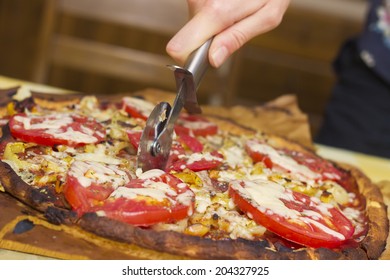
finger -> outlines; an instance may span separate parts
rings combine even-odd
[[[204,7],[207,0],[187,0],[187,3],[189,14],[191,18],[196,14]]]
[[[246,1],[247,5],[242,8],[242,0],[231,1],[235,5],[223,5],[223,1],[206,1],[204,6],[202,8],[169,42],[166,49],[169,55],[179,62],[183,64],[189,54],[214,35],[219,33],[236,22],[256,12],[266,1],[262,0],[256,1]]]
[[[209,51],[209,61],[212,66],[218,68],[225,62],[228,57],[240,48],[251,39],[261,34],[273,29],[281,23],[284,13],[288,7],[289,1],[284,0],[282,5],[275,5],[274,1],[252,15],[240,21],[221,32],[217,35],[215,37]]]

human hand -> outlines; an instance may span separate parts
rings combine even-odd
[[[187,57],[207,40],[215,35],[209,50],[209,60],[211,65],[216,68],[222,65],[230,55],[240,48],[249,40],[258,35],[273,29],[279,25],[291,0],[187,0],[188,4],[189,12],[191,18],[186,24],[170,41],[167,45],[166,50],[169,55],[177,61],[182,64],[186,61]]]

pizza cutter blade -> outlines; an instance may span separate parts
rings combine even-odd
[[[165,102],[161,102],[154,108],[147,120],[146,125],[143,131],[140,142],[138,150],[137,161],[137,167],[145,171],[152,169],[164,169],[166,165],[168,157],[169,157],[170,147],[169,143],[172,143],[172,134],[166,133],[161,137],[162,142],[156,140],[161,136],[164,129],[170,113],[171,107],[169,103]],[[166,139],[167,136],[170,139]]]
[[[191,55],[189,60],[184,68],[177,66],[169,66],[174,72],[177,89],[177,94],[173,106],[166,102],[159,103],[154,109],[148,118],[142,134],[138,150],[137,163],[137,167],[142,169],[143,172],[152,169],[160,169],[165,170],[169,157],[173,139],[174,125],[183,107],[191,114],[198,114],[202,112],[197,100],[196,91],[209,65],[208,58],[208,50],[212,40],[210,39]]]

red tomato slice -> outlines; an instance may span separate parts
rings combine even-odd
[[[329,162],[322,159],[322,158],[306,153],[288,150],[289,149],[283,149],[283,152],[291,157],[300,164],[304,165],[313,171],[322,174],[323,178],[332,180],[333,179],[340,179],[342,176],[342,172]]]
[[[128,113],[128,114],[134,118],[140,118],[146,120],[154,108],[154,105],[150,102],[140,98],[130,97],[124,97],[122,100],[122,109]]]
[[[258,180],[254,181],[234,181],[229,184],[229,193],[236,205],[256,222],[262,225],[272,232],[286,239],[296,243],[315,248],[323,247],[330,248],[338,247],[350,239],[354,233],[354,227],[349,219],[345,217],[339,209],[332,205],[323,203],[316,198],[312,198],[306,195],[289,190],[278,184],[263,180]]]
[[[179,179],[161,170],[149,170],[136,179],[131,180],[126,187],[120,187],[115,191],[111,195],[102,206],[95,207],[93,211],[103,211],[105,216],[131,224],[139,226],[148,226],[162,222],[174,222],[185,218],[193,213],[195,196],[191,189]]]
[[[184,134],[182,135],[178,135],[178,141],[183,145],[189,148],[192,152],[197,153],[199,153],[203,151],[203,144],[197,139],[196,138],[189,135]]]
[[[348,173],[335,167],[332,163],[314,155],[307,153],[300,152],[284,149],[283,152],[291,157],[300,164],[304,165],[311,170],[321,175],[323,180],[331,180],[337,182],[347,190],[352,191],[356,189],[356,181],[352,180]]]
[[[98,143],[104,140],[106,135],[106,131],[104,127],[94,119],[83,116],[72,114],[53,114],[44,116],[20,114],[18,114],[11,117],[9,125],[12,136],[26,142],[31,142],[42,145],[51,146],[62,144],[74,147],[80,145]]]
[[[127,132],[128,138],[130,142],[131,145],[137,150],[139,146],[140,140],[142,135],[142,131],[138,131],[130,130],[128,131]]]
[[[180,135],[184,134],[191,135],[192,132],[194,136],[201,136],[206,137],[204,136],[214,135],[218,133],[218,126],[215,124],[206,119],[201,116],[197,115],[186,115],[184,114],[179,117],[178,122],[175,127],[175,132]]]
[[[248,154],[252,159],[254,163],[261,162],[263,162],[267,168],[272,169],[273,165],[273,163],[269,156],[263,153],[261,153],[253,149],[250,141],[248,141],[245,145],[245,149]]]
[[[294,158],[287,154],[281,149],[278,149],[273,147],[267,143],[265,143],[260,140],[248,140],[245,144],[247,150],[249,155],[251,155],[254,160],[262,160],[266,165],[274,170],[278,170],[287,173],[289,173],[291,177],[304,181],[311,180],[317,181],[322,179],[322,174],[315,172],[306,166],[297,162]]]
[[[169,167],[175,162],[184,156],[185,156],[185,151],[181,144],[175,141],[174,141],[171,148],[169,157],[166,166]],[[167,169],[169,169],[168,167]]]
[[[188,156],[183,156],[173,163],[169,169],[176,171],[181,171],[187,168],[195,172],[204,170],[208,170],[216,168],[222,165],[223,161],[223,155],[216,151],[209,153],[194,153]]]
[[[87,212],[93,207],[105,200],[117,187],[126,185],[130,180],[130,179],[127,173],[119,169],[115,165],[111,165],[94,162],[75,161],[72,164],[68,172],[64,188],[64,193],[65,197],[74,210],[75,210],[80,214]]]

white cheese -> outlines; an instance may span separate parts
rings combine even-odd
[[[28,130],[43,129],[47,130],[48,131],[55,131],[60,128],[67,125],[71,124],[74,120],[67,114],[55,114],[57,115],[52,114],[54,115],[49,115],[45,120],[44,122],[34,123],[33,124],[34,119],[41,119],[40,115],[35,117],[33,116],[26,117],[24,116],[16,116],[15,119],[17,121],[23,123],[24,128]]]
[[[123,100],[124,104],[128,104],[128,105],[138,109],[144,116],[149,116],[153,109],[154,109],[154,105],[150,102],[142,99],[141,98],[129,97],[124,97]]]
[[[31,93],[30,89],[26,86],[22,86],[16,91],[18,92],[14,95],[13,95],[12,99],[19,101],[21,101],[28,98],[32,96]]]
[[[307,225],[316,227],[325,232],[343,241],[345,238],[342,234],[334,230],[317,221],[323,218],[321,214],[330,215],[328,210],[334,206],[322,202],[316,198],[310,198],[309,205],[320,212],[306,209],[301,212],[288,208],[282,200],[289,201],[295,201],[291,191],[276,183],[263,180],[257,180],[255,181],[236,181],[231,183],[231,186],[249,201],[253,201],[250,203],[257,208],[260,212],[268,214],[275,214],[283,217],[288,220],[294,220],[306,223]],[[245,186],[244,188],[241,184]]]
[[[247,198],[256,202],[256,204],[261,212],[265,213],[266,210],[271,210],[275,213],[287,219],[295,219],[299,217],[299,212],[295,210],[289,209],[280,199],[284,199],[288,201],[293,201],[294,199],[291,192],[286,192],[286,189],[282,186],[276,183],[264,180],[257,180],[255,181],[244,181],[245,187],[241,186],[240,181],[231,182],[231,186],[238,191]]]
[[[188,206],[190,206],[193,200],[194,196],[193,192],[191,190],[187,190],[186,192],[179,194],[176,198],[177,202],[178,202],[183,205]],[[193,209],[192,208],[188,210],[191,211],[187,214],[189,215],[192,215],[193,213]]]
[[[313,180],[318,179],[322,176],[312,171],[307,167],[298,163],[292,158],[286,155],[281,154],[272,147],[271,146],[253,141],[249,140],[247,144],[248,144],[253,151],[267,155],[268,155],[273,163],[280,166],[285,169],[291,172],[293,176],[304,177],[307,179],[311,179]]]
[[[87,161],[104,163],[109,164],[118,165],[122,163],[122,160],[116,157],[109,154],[110,152],[109,148],[103,145],[96,145],[94,151],[91,153],[80,153],[75,155],[74,157],[76,160]]]
[[[74,161],[71,166],[69,173],[72,176],[78,179],[78,180],[83,187],[89,187],[93,183],[103,185],[109,183],[112,187],[117,188],[125,185],[129,182],[129,178],[126,172],[120,169],[115,165],[104,164],[96,162]]]
[[[209,153],[193,153],[188,157],[187,164],[192,164],[199,161],[203,160],[210,161],[222,161],[222,159],[220,157],[214,156]]]
[[[230,167],[234,169],[235,168],[238,166],[242,165],[244,161],[244,154],[243,149],[237,146],[233,146],[231,147],[222,151],[222,152],[225,158],[225,160]]]
[[[139,167],[136,172],[137,177],[144,180],[149,179],[156,177],[160,177],[162,175],[166,173],[162,170],[158,169],[152,169],[142,173],[142,171]]]
[[[68,127],[66,131],[60,132],[62,131],[57,131],[47,130],[44,132],[53,135],[55,138],[60,139],[68,140],[87,144],[89,143],[93,143],[97,142],[97,138],[94,136],[90,134],[86,133],[86,131],[80,132],[82,131],[76,131],[72,129],[74,128]]]
[[[29,130],[37,130],[42,129],[45,133],[53,136],[54,138],[80,142],[85,143],[94,143],[98,140],[94,135],[94,131],[81,125],[81,131],[76,131],[72,128],[67,126],[73,123],[73,118],[68,114],[54,114],[47,117],[44,122],[34,123],[34,119],[38,119],[42,117],[38,116],[32,116],[28,117],[20,116],[16,116],[15,119],[17,121],[23,123],[24,129]],[[66,130],[63,129],[66,128]]]
[[[137,197],[138,196],[145,196],[150,197],[158,201],[164,201],[162,200],[167,199],[171,200],[166,194],[163,190],[156,188],[135,188],[119,187],[109,196],[115,198],[123,197],[129,199],[133,199]]]

